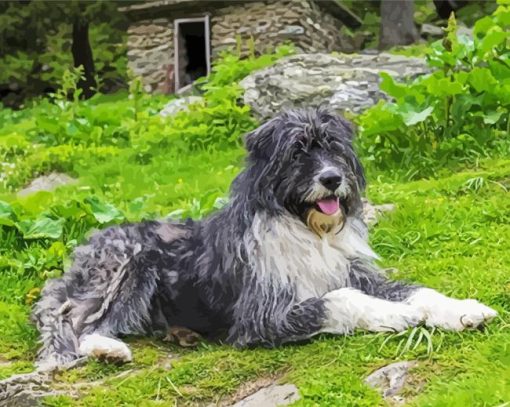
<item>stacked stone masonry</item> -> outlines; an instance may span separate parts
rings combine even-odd
[[[298,51],[307,53],[339,51],[353,51],[352,43],[349,38],[341,33],[343,22],[323,10],[312,0],[268,0],[258,2],[241,2],[221,7],[208,6],[201,10],[193,9],[176,12],[160,10],[157,17],[133,21],[128,31],[128,54],[129,66],[135,75],[142,77],[146,91],[168,92],[172,74],[171,68],[174,61],[174,32],[173,21],[178,18],[189,18],[210,16],[211,56],[213,60],[224,50],[239,50],[244,57],[251,52],[258,54],[273,51],[278,45],[291,42]]]

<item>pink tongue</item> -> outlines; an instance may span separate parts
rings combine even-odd
[[[331,215],[338,211],[339,207],[339,199],[337,198],[331,198],[327,199],[317,200],[317,204],[322,212],[327,215]]]

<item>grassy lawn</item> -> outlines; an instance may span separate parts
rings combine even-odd
[[[125,338],[134,352],[134,362],[120,366],[90,360],[83,366],[53,375],[52,389],[59,393],[42,400],[47,406],[118,406],[181,405],[204,406],[232,401],[267,382],[294,383],[302,396],[295,406],[365,406],[388,405],[377,392],[364,384],[363,379],[374,370],[396,361],[416,360],[401,395],[408,406],[510,406],[510,97],[509,37],[510,7],[502,2],[496,11],[475,23],[473,41],[455,36],[455,20],[451,17],[445,39],[426,46],[434,72],[403,85],[385,77],[381,86],[394,100],[377,104],[354,119],[361,135],[358,142],[363,162],[378,170],[368,170],[368,197],[374,204],[395,203],[396,211],[386,214],[372,229],[370,239],[383,267],[392,269],[392,278],[412,280],[458,298],[475,298],[497,310],[500,315],[483,330],[454,333],[418,327],[399,334],[370,334],[359,332],[347,337],[322,335],[309,342],[268,349],[237,350],[220,344],[202,343],[195,349],[183,348],[151,338]],[[270,65],[293,50],[285,45],[271,54],[243,59],[228,54],[213,69],[213,74],[198,84],[205,102],[164,120],[157,114],[169,98],[143,94],[141,81],[131,80],[128,91],[80,101],[75,91],[78,77],[66,79],[52,99],[29,100],[20,112],[0,107],[0,380],[34,370],[39,335],[29,320],[30,310],[46,280],[60,276],[69,264],[69,254],[94,230],[121,223],[160,218],[203,218],[223,204],[231,181],[243,166],[244,153],[240,136],[258,125],[247,107],[239,103],[243,94],[237,82],[251,72]],[[36,177],[56,171],[76,178],[75,183],[21,197],[18,192]],[[422,49],[401,52],[422,55]]]
[[[373,370],[397,360],[418,360],[403,394],[410,406],[499,406],[510,400],[510,159],[482,160],[478,166],[447,174],[439,179],[408,182],[385,182],[388,174],[370,174],[369,198],[376,203],[396,203],[397,211],[387,215],[373,228],[371,238],[374,247],[383,259],[382,266],[397,268],[394,276],[422,283],[459,298],[475,297],[499,311],[500,316],[483,331],[449,333],[418,328],[402,335],[357,333],[348,337],[321,336],[306,344],[291,345],[276,349],[235,350],[227,346],[203,343],[197,349],[189,350],[148,338],[127,338],[134,351],[134,362],[121,367],[91,361],[85,366],[56,375],[54,387],[67,395],[47,397],[45,404],[54,406],[77,405],[105,406],[120,405],[204,405],[211,401],[226,400],[251,382],[266,379],[296,383],[302,397],[296,406],[362,406],[385,405],[380,395],[363,384],[363,378]],[[69,215],[58,238],[22,239],[19,231],[7,226],[2,229],[0,259],[0,378],[32,370],[37,346],[37,334],[28,321],[30,307],[45,279],[60,273],[72,248],[93,228],[124,221],[166,216],[170,213],[200,217],[213,210],[216,200],[225,195],[231,181],[242,166],[244,152],[241,147],[228,143],[185,153],[171,146],[152,151],[149,160],[136,160],[136,146],[118,146],[106,157],[84,153],[98,148],[89,144],[63,169],[78,178],[77,183],[51,192],[40,192],[24,198],[16,197],[12,186],[5,185],[0,200],[7,201],[20,218],[33,219],[45,214],[51,217]],[[95,197],[104,216],[114,213],[107,222],[83,209],[91,196]],[[48,146],[42,144],[31,153],[13,155],[20,169]],[[4,135],[22,131],[28,119],[22,118],[4,128]],[[67,161],[58,156],[44,171],[57,169]]]

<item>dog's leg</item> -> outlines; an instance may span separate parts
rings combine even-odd
[[[142,247],[143,236],[136,227],[108,229],[92,237],[88,244],[80,247],[75,251],[75,260],[71,269],[61,278],[52,282],[44,289],[42,297],[35,309],[34,317],[43,336],[44,344],[38,364],[42,366],[59,365],[70,362],[81,355],[98,356],[124,361],[131,360],[131,353],[123,343],[112,338],[120,334],[145,334],[150,327],[153,300],[156,294],[157,286],[160,279],[159,266],[163,261],[163,254],[156,250],[151,250],[151,244]]]
[[[357,328],[373,331],[401,331],[416,325],[420,322],[421,314],[417,309],[407,304],[388,301],[369,296],[349,287],[330,292],[319,298],[310,298],[299,303],[292,303],[293,297],[288,298],[286,292],[280,292],[278,296],[261,300],[262,295],[252,292],[244,298],[243,305],[230,332],[228,341],[240,347],[259,344],[274,346],[282,343],[303,340],[324,332],[338,334],[347,334],[352,332]]]
[[[352,263],[349,277],[351,286],[360,290],[369,295],[379,298],[410,305],[421,313],[427,326],[433,326],[445,329],[458,331],[468,328],[475,328],[491,320],[497,315],[496,311],[473,299],[460,300],[448,297],[432,289],[409,284],[399,281],[391,281],[387,279],[371,266],[358,262]]]
[[[352,288],[343,288],[327,293],[323,298],[326,311],[326,317],[321,332],[340,334],[346,334],[358,328],[374,332],[387,331],[398,332],[419,324],[422,320],[423,315],[418,308],[402,302],[394,302],[372,297]]]

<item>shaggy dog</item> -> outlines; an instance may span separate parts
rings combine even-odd
[[[367,229],[362,220],[361,195],[365,186],[363,169],[353,149],[353,130],[344,119],[323,109],[311,109],[282,113],[246,136],[247,166],[232,183],[229,205],[204,220],[181,223],[154,221],[108,228],[96,234],[84,245],[75,249],[73,266],[62,277],[48,282],[32,315],[42,335],[43,346],[40,355],[40,365],[59,365],[83,356],[96,356],[131,361],[130,349],[115,337],[125,334],[149,335],[164,332],[172,326],[185,327],[206,337],[221,339],[233,345],[243,347],[255,345],[273,346],[309,338],[320,333],[347,334],[359,329],[370,331],[402,331],[419,323],[459,331],[467,327],[476,327],[493,318],[497,312],[475,300],[460,300],[446,297],[435,290],[386,279],[373,262],[377,257],[367,243]]]

